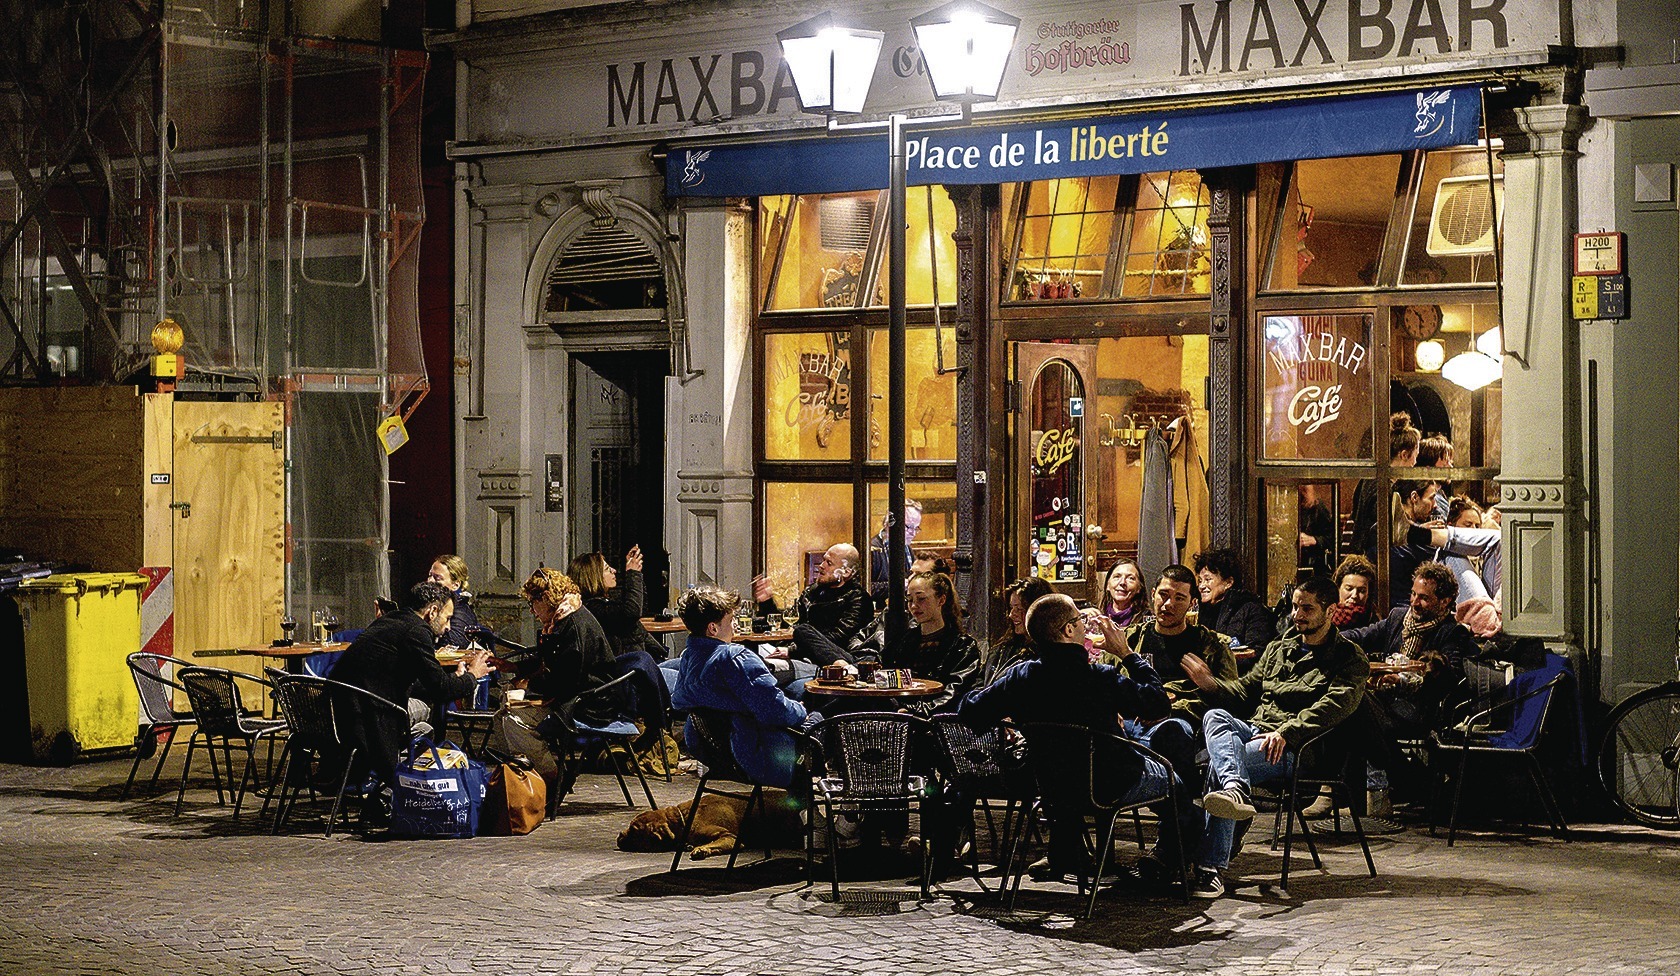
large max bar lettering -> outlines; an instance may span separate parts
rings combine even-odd
[[[1504,11],[1507,0],[1407,0],[1341,0],[1331,9],[1332,0],[1278,0],[1275,18],[1272,0],[1246,0],[1238,6],[1239,17],[1246,8],[1247,26],[1235,64],[1232,58],[1232,0],[1216,0],[1212,3],[1181,3],[1181,75],[1301,67],[1310,55],[1317,58],[1313,65],[1336,64],[1336,56],[1324,35],[1327,29],[1336,37],[1338,28],[1345,28],[1347,62],[1354,62],[1471,50],[1477,38],[1478,22],[1494,50],[1508,47],[1508,29]],[[1450,30],[1445,9],[1456,15]],[[1293,55],[1286,58],[1286,40],[1293,46]],[[1198,17],[1198,7],[1206,14],[1211,5],[1211,16]],[[1327,10],[1332,22],[1323,24]]]
[[[668,113],[664,121],[702,122],[725,116],[737,118],[766,112],[775,113],[784,99],[796,99],[796,92],[788,66],[779,61],[774,81],[766,92],[764,55],[756,50],[736,51],[729,55],[728,112],[724,112],[712,86],[723,56],[687,57],[685,69],[678,71],[679,58],[660,60],[650,108],[647,89],[648,61],[636,61],[627,66],[607,65],[607,126],[659,124],[663,110]]]

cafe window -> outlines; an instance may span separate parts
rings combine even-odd
[[[1080,177],[1003,186],[1004,240],[1010,244],[1012,259],[1004,296],[1006,303],[1206,295],[1210,288],[1209,238],[1207,228],[1209,197],[1198,173],[1189,170],[1143,174],[1135,177]]]
[[[887,310],[880,306],[885,290],[884,194],[873,192],[761,198],[758,205],[759,277],[764,300],[756,325],[757,454],[763,567],[779,598],[792,598],[826,548],[841,541],[857,544],[865,560],[862,581],[868,583],[868,548],[885,512],[889,386]],[[955,545],[956,341],[948,306],[955,303],[955,211],[943,187],[911,188],[908,213],[907,297],[911,306],[906,336],[906,447],[909,496],[924,503],[921,544],[929,543],[948,556]]]
[[[1263,165],[1257,169],[1258,225],[1266,243],[1261,291],[1299,291],[1388,287],[1492,285],[1497,278],[1496,253],[1503,212],[1503,165],[1496,140],[1491,149],[1485,144],[1429,152],[1334,158]]]
[[[1300,161],[1281,174],[1284,183],[1275,182],[1278,167],[1267,167],[1259,185],[1268,187],[1267,175],[1274,175],[1273,194],[1262,199],[1264,203],[1281,196],[1280,205],[1266,209],[1272,220],[1261,223],[1275,232],[1275,257],[1266,287],[1277,289],[1355,288],[1375,286],[1387,228],[1393,211],[1402,160],[1398,154]]]
[[[1140,179],[1123,261],[1122,297],[1205,295],[1209,293],[1211,267],[1207,221],[1210,203],[1208,193],[1197,172],[1188,170],[1145,174]]]
[[[761,308],[767,311],[884,307],[887,303],[886,191],[763,197],[759,203]],[[955,303],[955,208],[943,186],[910,187],[906,202],[906,304],[912,307]]]
[[[1502,402],[1496,296],[1489,290],[1429,304],[1395,293],[1374,295],[1378,309],[1307,313],[1263,312],[1256,316],[1262,347],[1260,406],[1263,450],[1256,463],[1262,512],[1261,578],[1271,599],[1296,580],[1312,574],[1329,574],[1349,555],[1362,555],[1376,567],[1372,604],[1380,613],[1406,596],[1411,569],[1433,549],[1403,535],[1409,524],[1452,518],[1462,527],[1490,524],[1485,510],[1497,502]],[[1497,593],[1500,580],[1480,576],[1482,556],[1470,555],[1447,563],[1461,571],[1461,597]],[[1392,455],[1394,424],[1414,429],[1423,449],[1415,467]],[[1411,482],[1439,481],[1428,511],[1405,509],[1400,496]],[[1469,359],[1468,370],[1445,366],[1462,357]]]
[[[1426,153],[1419,183],[1419,191],[1413,198],[1401,285],[1426,285],[1442,283],[1494,283],[1497,273],[1495,256],[1503,211],[1503,162],[1494,154],[1490,176],[1488,152],[1484,148],[1474,147]]]
[[[854,410],[851,330],[814,332],[768,333],[764,338],[761,376],[764,389],[764,411],[761,419],[765,457],[769,459],[808,460],[845,460],[851,456],[851,424]]]

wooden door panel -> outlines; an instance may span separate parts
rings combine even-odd
[[[265,643],[278,636],[284,600],[285,548],[283,410],[279,402],[232,403],[188,401],[174,404],[174,549],[176,654]],[[205,663],[256,673],[261,659],[220,657]]]
[[[1095,601],[1100,583],[1095,570],[1095,549],[1086,536],[1098,481],[1090,412],[1084,406],[1095,405],[1097,351],[1092,345],[1016,342],[1016,379],[1020,392],[1015,453],[1017,513],[1014,534],[1023,575],[1041,575],[1057,590],[1079,599]]]

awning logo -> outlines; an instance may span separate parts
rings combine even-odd
[[[1445,125],[1445,115],[1437,109],[1450,99],[1452,92],[1448,90],[1437,90],[1430,92],[1417,92],[1416,97],[1417,107],[1414,115],[1416,122],[1413,132],[1415,138],[1421,139],[1431,137]]]
[[[706,176],[700,171],[700,165],[710,157],[712,150],[704,150],[696,152],[692,151],[687,153],[681,184],[685,187],[693,187],[702,184]]]

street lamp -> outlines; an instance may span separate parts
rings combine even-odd
[[[903,519],[905,501],[906,245],[906,168],[905,117],[897,111],[888,115],[889,168],[888,241],[888,411],[888,637],[895,637],[904,631],[905,575],[909,559]],[[996,99],[1020,19],[976,1],[956,0],[910,20],[936,100],[961,102],[965,119],[973,102]],[[828,114],[861,112],[877,62],[883,33],[848,27],[826,12],[777,34],[803,110]]]

